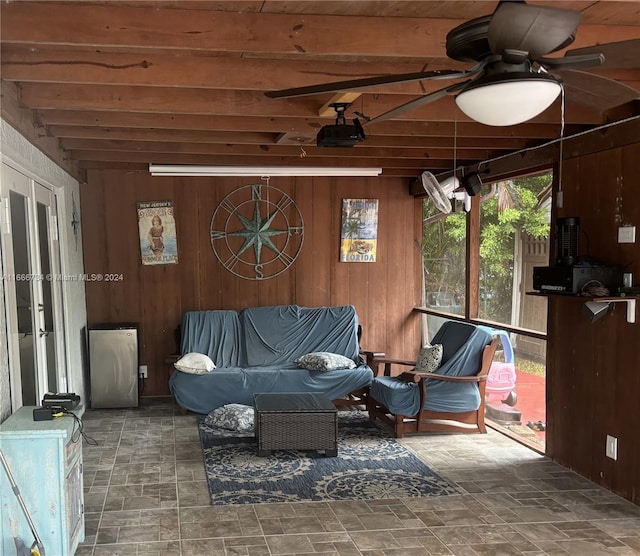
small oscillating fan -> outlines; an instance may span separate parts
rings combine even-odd
[[[452,207],[450,199],[463,200],[465,212],[469,212],[471,205],[471,199],[466,191],[454,191],[460,187],[460,183],[458,178],[454,176],[449,177],[440,183],[435,176],[430,172],[426,171],[421,174],[421,181],[425,191],[433,201],[437,209],[444,213],[448,213],[452,212]]]

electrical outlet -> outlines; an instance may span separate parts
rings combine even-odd
[[[607,434],[606,441],[606,447],[605,452],[606,456],[614,460],[617,460],[618,442],[618,438],[608,435]]]
[[[140,378],[144,378],[144,379],[148,378],[147,371],[147,366],[145,365],[140,365],[139,368],[139,374]]]
[[[636,226],[623,226],[618,228],[618,243],[635,243],[636,239]]]

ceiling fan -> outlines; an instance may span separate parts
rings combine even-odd
[[[492,15],[470,20],[452,29],[446,36],[446,52],[450,59],[474,64],[468,69],[460,71],[452,70],[428,71],[390,75],[321,84],[266,92],[269,98],[287,98],[422,80],[456,80],[455,83],[417,98],[369,120],[370,124],[390,119],[453,94],[459,108],[471,118],[486,125],[499,126],[515,125],[532,119],[548,108],[560,94],[564,81],[570,88],[573,81],[577,88],[590,89],[589,94],[575,96],[578,102],[584,97],[603,97],[591,101],[595,108],[607,109],[638,97],[638,92],[623,84],[601,76],[575,70],[604,64],[604,51],[616,52],[615,43],[570,51],[562,57],[550,58],[546,55],[565,48],[573,43],[581,14],[575,11],[555,7],[531,5],[519,0],[501,0]],[[636,49],[640,45],[640,41],[631,41]]]

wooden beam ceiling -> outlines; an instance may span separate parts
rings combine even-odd
[[[489,127],[471,121],[457,107],[450,96],[394,119],[365,127],[367,139],[353,148],[320,148],[312,144],[296,145],[295,140],[277,144],[284,133],[311,135],[330,122],[317,113],[335,94],[329,93],[289,99],[269,99],[265,91],[336,81],[433,70],[466,69],[472,65],[447,58],[444,40],[450,29],[468,20],[493,13],[497,1],[284,1],[280,0],[180,1],[53,1],[11,1],[0,4],[2,116],[71,172],[94,167],[143,167],[150,163],[173,163],[311,165],[383,165],[384,175],[417,176],[423,170],[443,171],[457,164],[473,164],[557,139],[561,128],[561,109],[559,101],[534,120],[512,127]],[[634,2],[574,1],[530,2],[580,11],[583,17],[571,49],[628,40],[611,58],[614,62],[567,79],[565,134],[570,135],[637,112],[640,87],[640,12]],[[424,80],[364,89],[346,113],[349,120],[359,112],[370,118],[456,81]],[[610,95],[605,81],[600,95],[592,94],[593,75],[600,75],[623,85]]]

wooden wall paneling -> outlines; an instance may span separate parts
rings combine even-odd
[[[331,247],[329,263],[331,267],[329,288],[330,294],[330,305],[343,305],[347,296],[349,270],[348,268],[350,263],[344,263],[340,261],[340,236],[341,216],[342,198],[354,197],[357,195],[349,190],[349,195],[345,195],[345,191],[339,186],[337,178],[327,178],[330,202],[329,223],[328,233],[326,235]]]
[[[215,177],[209,178],[209,182],[200,184],[201,203],[198,216],[199,228],[198,243],[202,256],[202,264],[199,274],[203,295],[200,310],[217,309],[239,309],[247,306],[259,304],[259,290],[256,282],[238,277],[229,271],[217,258],[211,245],[210,236],[211,221],[214,213],[226,196],[242,186],[258,183],[254,178]]]
[[[413,206],[406,207],[396,195],[393,200],[393,217],[387,220],[388,225],[392,240],[390,246],[399,255],[395,265],[389,266],[388,283],[391,287],[386,292],[389,303],[389,312],[394,315],[390,329],[392,335],[388,340],[397,357],[415,357],[420,347],[408,338],[409,324],[413,319],[412,308],[416,305],[411,286],[412,280],[408,278],[412,270],[413,252],[417,249],[413,243],[413,235],[411,227],[407,226],[409,214],[413,215]]]
[[[104,237],[108,234],[105,213],[102,209],[105,203],[105,189],[102,182],[104,174],[100,172],[90,172],[90,185],[85,183],[80,185],[80,207],[82,218],[82,236],[85,273],[97,273],[102,267]],[[101,292],[104,287],[100,284],[92,282],[85,282],[87,310],[91,325],[91,317],[98,318],[106,312],[109,301]]]
[[[139,361],[148,366],[148,378],[145,386],[151,386],[151,391],[156,391],[153,383],[159,381],[158,373],[165,369],[156,353],[155,346],[163,342],[166,327],[177,305],[175,297],[179,290],[174,284],[176,272],[164,271],[159,267],[142,266],[141,259],[136,202],[140,201],[161,200],[171,200],[172,194],[171,182],[163,191],[154,190],[152,199],[145,184],[148,174],[139,172],[122,174],[107,172],[104,187],[110,189],[105,197],[104,210],[107,228],[103,241],[98,273],[122,275],[123,281],[105,282],[99,295],[108,301],[106,310],[90,319],[92,323],[101,322],[116,323],[120,322],[135,323],[138,327]],[[152,297],[140,295],[141,292],[152,292]]]
[[[203,265],[203,261],[212,251],[206,252],[208,236],[206,232],[208,228],[204,228],[201,224],[201,215],[203,211],[201,197],[202,193],[199,187],[194,187],[192,180],[196,179],[211,182],[212,178],[175,178],[174,183],[174,212],[177,230],[179,279],[177,285],[180,291],[180,308],[177,316],[178,320],[174,324],[174,328],[178,326],[183,312],[200,309],[200,304],[202,293],[202,282],[199,278],[200,270]],[[184,269],[191,269],[192,271],[186,273]],[[193,208],[197,210],[194,218]],[[206,184],[211,187],[210,183]]]
[[[553,337],[554,341],[548,342],[547,365],[547,379],[551,392],[547,400],[547,414],[549,425],[548,430],[552,438],[548,439],[547,453],[556,460],[570,467],[572,455],[583,453],[585,448],[581,448],[587,439],[580,431],[591,431],[593,415],[589,413],[581,415],[579,409],[582,404],[588,403],[585,394],[585,384],[588,380],[589,367],[585,368],[585,351],[577,349],[568,338],[581,336],[580,344],[586,344],[590,338],[585,337],[584,330],[585,325],[580,319],[582,300],[578,298],[553,297],[549,298],[550,321],[548,328],[549,338]]]
[[[413,240],[413,226],[407,226],[408,216],[413,217],[414,200],[409,196],[409,203],[404,203],[402,199],[406,198],[406,188],[401,188],[400,192],[389,193],[388,214],[385,220],[384,236],[387,244],[387,253],[390,257],[389,262],[385,267],[386,288],[383,294],[387,297],[387,303],[388,313],[386,319],[385,345],[376,347],[387,353],[389,357],[406,358],[415,357],[420,346],[411,345],[411,339],[407,337],[407,319],[412,319],[412,310],[415,304],[410,285],[412,281],[410,275],[411,269],[410,262],[416,249]]]
[[[295,294],[296,274],[295,262],[276,277],[260,281],[261,291],[261,305],[282,305],[295,303],[296,299]],[[292,177],[278,177],[270,179],[270,184],[284,192],[295,200],[296,198],[296,184],[300,178]],[[275,238],[274,240],[276,245],[284,245],[284,243],[279,243],[285,238]],[[268,258],[274,256],[268,250],[264,252]]]
[[[637,359],[637,350],[628,348],[640,342],[640,324],[626,323],[626,306],[616,303],[612,312],[594,323],[589,322],[580,311],[583,299],[576,297],[550,297],[549,301],[547,372],[547,454],[563,465],[637,503],[640,497],[640,474],[638,470],[640,446],[637,440],[637,424],[640,417],[640,366]],[[639,244],[617,244],[617,228],[622,224],[637,225],[640,220],[640,208],[636,194],[640,171],[637,162],[640,151],[639,143],[606,150],[564,161],[563,172],[564,207],[557,209],[557,216],[580,216],[582,228],[590,240],[581,237],[580,255],[585,260],[588,254],[595,261],[636,267],[640,249]],[[618,438],[618,461],[605,457],[605,442],[607,434]]]
[[[112,273],[123,274],[123,282],[104,282],[102,291],[108,301],[107,310],[103,316],[104,322],[135,323],[144,328],[144,323],[140,322],[139,315],[144,299],[138,292],[144,291],[141,286],[141,269],[135,183],[128,174],[118,174],[118,179],[113,179],[113,172],[108,172],[103,186],[107,188],[103,209],[106,221],[106,233],[97,249],[103,251],[100,260],[101,267],[96,268],[96,272],[103,274]]]
[[[609,314],[599,321],[582,325],[589,328],[590,335],[583,338],[589,342],[589,349],[584,349],[583,371],[588,370],[586,389],[584,399],[591,407],[591,426],[580,434],[585,436],[584,442],[585,447],[582,453],[586,464],[586,476],[603,485],[610,484],[619,466],[617,462],[605,457],[606,435],[616,436],[622,444],[622,422],[617,419],[616,406],[618,402],[619,390],[618,382],[620,375],[617,370],[617,338],[619,327],[625,323],[626,309],[620,306],[614,308],[613,314]],[[603,349],[604,346],[610,346],[614,349]]]
[[[190,190],[193,190],[197,205],[197,210],[194,216],[193,205],[189,213],[193,219],[195,215],[196,227],[193,247],[200,253],[199,266],[195,269],[199,286],[200,294],[197,305],[197,310],[226,309],[237,299],[236,283],[226,279],[225,275],[232,276],[218,261],[212,248],[210,238],[210,232],[211,220],[214,212],[226,194],[233,189],[225,183],[226,178],[208,177],[204,178],[183,178]]]
[[[389,338],[394,345],[396,352],[400,358],[416,359],[420,348],[420,340],[416,330],[420,323],[419,316],[412,309],[420,302],[415,286],[420,274],[415,263],[421,256],[415,241],[414,228],[411,224],[415,215],[414,203],[403,203],[401,199],[396,196],[397,210],[393,212],[399,216],[392,219],[397,236],[397,249],[401,257],[390,276],[392,286],[391,290],[394,294],[390,311],[397,315],[398,323],[391,329],[396,338]]]
[[[374,181],[370,186],[372,190],[370,197],[379,199],[377,252],[375,263],[368,264],[367,289],[367,316],[361,318],[363,333],[361,344],[364,349],[381,352],[387,348],[381,343],[374,343],[374,339],[385,337],[389,328],[388,317],[388,306],[389,298],[384,269],[390,259],[388,238],[387,233],[389,221],[393,214],[394,206],[392,191],[404,185],[401,180],[388,178]],[[404,192],[408,197],[408,192],[405,188]]]
[[[376,263],[362,262],[340,262],[339,264],[345,267],[348,272],[348,297],[345,303],[357,306],[359,318],[364,322],[369,322],[370,304],[372,300],[369,294],[368,279],[370,273]],[[349,185],[349,192],[343,192],[343,198],[354,198],[363,199],[378,198],[375,192],[372,192],[368,185],[370,181],[361,177],[352,179]],[[339,202],[340,212],[337,242],[340,245],[341,219],[341,215],[342,201]],[[378,213],[380,210],[380,203],[379,201]],[[347,189],[343,185],[342,190]]]
[[[640,171],[638,167],[640,159],[640,142],[627,146],[622,150],[621,163],[621,176],[620,201],[616,206],[618,210],[616,215],[618,225],[637,225],[637,241],[633,244],[619,244],[620,263],[624,265],[626,272],[632,272],[634,277],[634,285],[640,285],[640,204],[639,200],[640,180]]]
[[[294,264],[297,278],[296,283],[296,298],[301,306],[330,306],[330,271],[331,243],[329,235],[331,218],[330,214],[331,206],[330,196],[323,194],[327,187],[326,179],[314,178],[308,182],[297,184],[295,200],[302,214],[305,227],[305,235],[301,253]],[[313,275],[313,280],[308,279]]]
[[[581,227],[588,236],[589,255],[595,258],[596,262],[607,264],[619,264],[619,248],[617,242],[618,214],[618,206],[620,202],[621,184],[621,157],[622,149],[614,149],[607,151],[583,157],[580,161],[580,171],[581,179],[585,179],[585,174],[590,177],[592,187],[585,196],[580,199],[581,203],[578,209],[578,213],[584,213],[585,217],[581,221]]]
[[[371,296],[369,288],[369,276],[378,263],[374,262],[343,262],[339,261],[338,265],[345,271],[348,278],[348,297],[344,303],[355,305],[360,322],[368,325],[371,321],[371,316],[370,306],[374,299]],[[353,198],[360,199],[379,199],[378,208],[379,214],[382,204],[377,194],[377,190],[367,187],[370,180],[363,178],[351,178],[348,189],[342,185],[340,198],[337,202],[339,210],[336,214],[338,219],[337,226],[336,244],[338,248],[338,259],[340,256],[342,213],[342,205],[343,199]],[[367,334],[371,333],[367,329]]]
[[[607,427],[601,434],[605,435],[609,434],[618,438],[618,461],[604,459],[608,465],[602,483],[636,504],[640,504],[640,473],[638,467],[640,463],[640,446],[638,442],[637,424],[640,419],[640,367],[635,353],[627,348],[632,345],[637,345],[639,336],[636,330],[637,324],[626,323],[626,307],[620,304],[616,306],[614,314],[616,326],[611,345],[616,347],[612,350],[602,350],[611,360],[609,364],[610,370],[601,377],[604,383],[612,382],[609,395],[610,406],[602,409],[606,417]]]
[[[399,178],[346,180],[338,178],[284,179],[277,186],[293,196],[304,209],[306,236],[302,254],[292,267],[276,278],[262,281],[247,280],[234,276],[219,263],[211,249],[209,235],[211,215],[225,195],[242,185],[234,178],[153,178],[143,171],[91,170],[89,184],[82,187],[82,204],[87,272],[121,272],[126,279],[119,283],[88,283],[88,322],[139,322],[141,334],[141,362],[148,365],[149,375],[145,385],[144,395],[163,395],[167,393],[165,357],[176,350],[174,333],[184,311],[199,309],[240,309],[244,307],[290,303],[312,306],[354,303],[365,327],[365,347],[404,355],[404,345],[411,345],[414,356],[420,327],[406,319],[417,299],[415,268],[414,226],[406,223],[416,215],[414,198],[408,194]],[[376,263],[339,263],[340,226],[342,198],[378,198],[382,201],[379,232],[380,254]],[[136,203],[145,200],[173,200],[178,234],[179,264],[144,267],[141,263]]]

